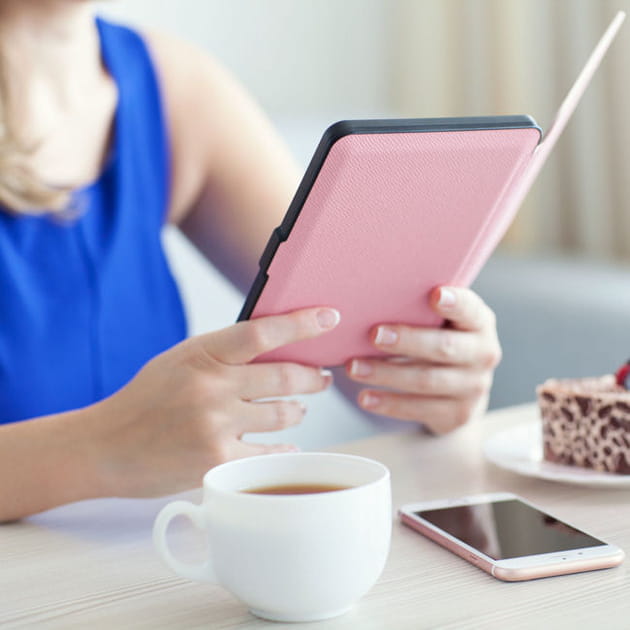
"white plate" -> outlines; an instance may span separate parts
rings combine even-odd
[[[499,432],[486,439],[483,446],[484,456],[492,463],[502,468],[527,476],[536,477],[549,480],[596,487],[609,487],[626,488],[630,487],[630,475],[622,475],[595,471],[583,468],[556,464],[545,461],[542,456],[542,445],[541,424],[539,420],[533,420]]]

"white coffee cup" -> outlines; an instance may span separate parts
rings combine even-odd
[[[219,583],[248,606],[254,615],[277,621],[310,621],[334,617],[347,611],[373,586],[383,570],[389,551],[392,518],[389,470],[379,462],[356,456],[326,453],[288,453],[259,456],[233,461],[213,468],[203,477],[204,496],[200,506],[183,500],[172,502],[161,510],[154,523],[154,542],[165,563],[178,574],[189,579]],[[187,516],[196,526],[207,532],[208,557],[198,564],[185,564],[173,556],[167,544],[166,533],[170,520],[179,515]],[[345,489],[327,492],[277,495],[248,493],[242,491],[265,487],[300,484],[350,486]]]

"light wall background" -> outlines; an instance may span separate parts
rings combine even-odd
[[[155,28],[178,35],[201,46],[217,57],[235,73],[272,117],[309,117],[349,113],[363,114],[390,109],[390,67],[392,23],[391,3],[386,0],[118,0],[95,3],[103,13],[150,28]]]

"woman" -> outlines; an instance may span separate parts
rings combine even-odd
[[[160,246],[160,229],[166,221],[177,224],[196,246],[236,283],[245,289],[268,235],[279,222],[298,183],[299,171],[263,115],[219,64],[185,43],[151,33],[139,33],[92,18],[89,2],[70,0],[0,0],[0,295],[0,479],[0,520],[16,519],[67,502],[99,496],[153,496],[193,487],[208,468],[229,459],[294,449],[291,445],[264,446],[242,443],[242,434],[281,429],[300,422],[305,411],[299,403],[269,398],[320,391],[332,383],[330,372],[293,364],[251,364],[256,356],[279,346],[326,333],[339,322],[338,312],[320,307],[243,323],[187,340],[181,302]],[[432,295],[433,309],[452,323],[448,329],[430,330],[385,323],[371,332],[375,346],[405,360],[353,360],[345,367],[349,377],[365,386],[357,399],[360,406],[377,414],[424,423],[436,433],[451,430],[485,408],[493,371],[500,354],[492,311],[471,291],[442,287]]]

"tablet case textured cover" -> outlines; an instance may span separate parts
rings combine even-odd
[[[341,323],[322,337],[292,344],[261,356],[260,361],[292,361],[313,365],[338,366],[353,357],[378,355],[367,334],[376,323],[404,323],[423,326],[439,326],[442,322],[428,306],[428,293],[438,285],[469,286],[505,232],[625,17],[619,13],[598,45],[563,104],[546,138],[539,144],[539,128],[484,129],[410,133],[357,133],[343,136],[333,144],[286,240],[274,244],[262,291],[249,317],[255,318],[311,306],[333,306],[341,312]]]

